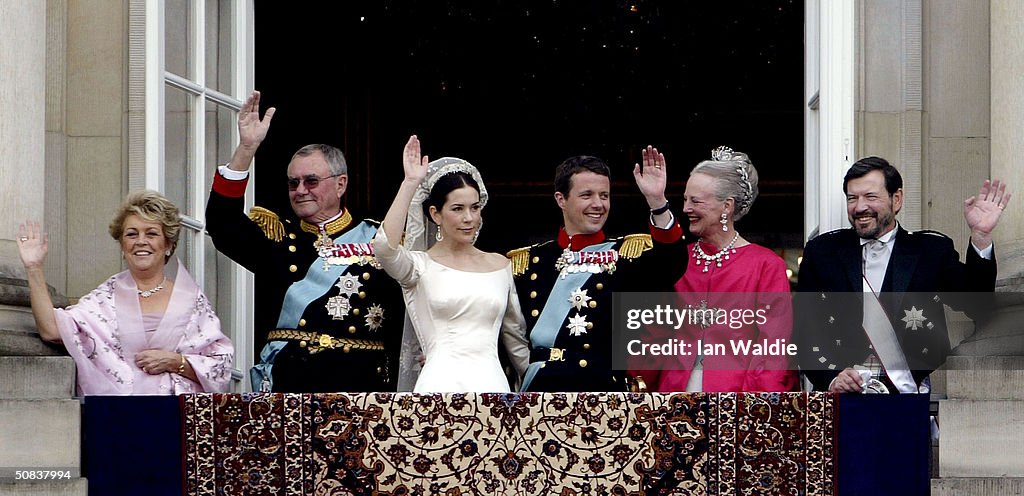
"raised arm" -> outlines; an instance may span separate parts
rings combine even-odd
[[[667,184],[667,166],[664,155],[655,148],[649,145],[642,152],[642,164],[635,164],[633,174],[640,191],[644,196],[652,212],[655,225],[659,227],[665,227],[673,217],[670,209],[666,208],[668,203],[665,193]]]
[[[48,251],[48,235],[42,231],[39,225],[33,222],[25,222],[19,226],[18,241],[19,254],[26,270],[30,293],[30,301],[33,314],[40,337],[45,341],[57,343],[61,342],[52,301],[49,294],[43,268],[46,255]]]
[[[278,240],[271,240],[256,222],[251,221],[244,213],[244,197],[250,168],[256,151],[268,132],[275,108],[267,109],[264,117],[260,120],[259,111],[260,92],[254,90],[241,108],[238,117],[239,142],[229,164],[218,168],[206,208],[206,228],[217,250],[254,273],[261,272],[269,267],[265,262],[265,256],[271,245]]]
[[[253,91],[241,108],[238,117],[239,143],[235,150],[231,160],[228,165],[229,169],[241,172],[248,171],[258,148],[267,135],[276,108],[272,107],[266,110],[264,117],[260,118],[259,111],[260,91]]]
[[[1008,205],[1011,195],[1006,190],[1006,184],[997,180],[993,181],[985,180],[979,191],[978,195],[968,198],[964,203],[964,217],[971,231],[971,242],[978,248],[983,250],[992,245],[991,233],[997,225],[1004,208]]]
[[[421,147],[417,136],[412,135],[405,146],[403,157],[403,163],[405,176],[395,197],[381,225],[388,240],[388,245],[394,248],[400,243],[403,235],[410,204],[417,188],[423,180],[427,172],[428,157],[421,155]]]
[[[651,245],[645,248],[644,255],[637,258],[632,262],[636,269],[623,279],[624,286],[633,291],[673,291],[672,287],[686,271],[688,255],[682,229],[669,208],[666,197],[667,173],[667,166],[664,155],[651,145],[642,150],[643,164],[636,164],[633,171],[634,177],[651,210],[651,215],[644,221],[649,225]]]

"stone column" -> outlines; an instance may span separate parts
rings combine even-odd
[[[0,108],[4,109],[0,116],[0,170],[3,177],[0,193],[0,211],[5,212],[0,218],[0,269],[7,278],[13,275],[11,268],[20,266],[16,248],[12,243],[17,233],[18,219],[33,218],[41,222],[45,204],[45,78],[46,12],[45,3],[31,0],[14,0],[0,3]]]
[[[1003,285],[1018,292],[1024,284],[1021,279],[1024,274],[1024,198],[1024,184],[1019,179],[1024,166],[1024,87],[1021,83],[1024,76],[1024,46],[1020,41],[1024,35],[1024,4],[1016,0],[992,0],[991,5],[991,153],[991,177],[1011,180],[1011,186],[1016,196],[1004,213],[995,237],[1000,266],[999,277]]]
[[[1002,307],[992,320],[957,347],[958,354],[970,356],[1024,356],[1024,329],[1018,316],[1024,311],[1024,297],[1017,296],[1024,287],[1024,206],[1021,200],[1022,184],[1019,179],[1024,151],[1024,90],[1020,80],[1024,72],[1024,48],[1019,41],[1024,34],[1024,4],[1016,0],[990,0],[990,13],[989,71],[990,77],[990,166],[983,176],[1009,181],[1009,188],[1015,196],[1005,211],[994,234],[995,252],[999,268],[997,287]],[[974,195],[981,182],[980,178],[971,188]]]
[[[855,160],[866,156],[875,155],[885,158],[902,172],[904,183],[904,204],[899,217],[901,223],[906,229],[915,230],[922,228],[922,83],[922,0],[879,0],[859,3],[858,42],[858,71],[857,144]]]
[[[942,428],[939,463],[939,479],[933,481],[932,494],[983,495],[1020,494],[1024,487],[1024,371],[1024,299],[1017,293],[1024,287],[1021,277],[1024,270],[1024,209],[1016,197],[1004,213],[995,235],[996,254],[999,265],[997,288],[1000,298],[1000,306],[991,320],[957,347],[948,363],[948,399],[940,404],[940,424]],[[1020,83],[1024,68],[1024,48],[1019,41],[1024,34],[1024,4],[1016,0],[990,0],[990,16],[989,73],[991,80],[990,106],[991,160],[989,177],[1007,179],[1020,177],[1020,158],[1024,151],[1024,89]],[[1012,179],[1011,186],[1017,196],[1021,191],[1021,181]]]
[[[34,322],[28,307],[28,294],[22,267],[15,242],[19,223],[28,218],[43,223],[47,212],[45,124],[46,106],[46,83],[47,3],[33,0],[11,0],[0,2],[0,110],[0,185],[0,260],[0,354],[45,353],[48,349],[35,337]]]

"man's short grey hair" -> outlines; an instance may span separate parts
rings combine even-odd
[[[338,175],[347,174],[347,164],[342,151],[336,147],[325,144],[310,144],[304,146],[294,153],[291,160],[294,161],[296,158],[309,156],[317,152],[322,154],[329,167],[331,175]]]

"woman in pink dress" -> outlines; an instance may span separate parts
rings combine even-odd
[[[797,374],[786,351],[791,343],[792,313],[789,282],[784,261],[772,250],[749,242],[737,232],[734,223],[748,213],[758,193],[758,174],[746,154],[720,146],[712,152],[712,159],[703,161],[692,170],[686,186],[683,211],[687,217],[689,231],[700,239],[689,245],[691,255],[685,275],[674,285],[677,292],[676,306],[699,311],[696,318],[671,331],[672,337],[692,344],[694,353],[671,358],[659,371],[641,372],[651,390],[666,392],[685,391],[728,392],[751,391],[794,391],[797,386]]]
[[[178,207],[154,190],[130,194],[110,225],[109,232],[118,243],[128,270],[112,276],[69,308],[54,309],[42,269],[48,249],[48,237],[38,224],[28,222],[20,226],[18,244],[20,255],[26,270],[33,314],[40,337],[46,341],[63,344],[76,364],[79,395],[134,395],[179,394],[197,392],[226,392],[230,385],[234,354],[232,343],[220,330],[220,323],[206,297],[182,265],[172,258],[180,234],[181,220]]]

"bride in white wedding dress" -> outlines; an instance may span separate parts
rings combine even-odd
[[[373,241],[375,256],[383,267],[402,287],[409,321],[413,326],[425,359],[413,392],[510,392],[510,387],[498,357],[499,336],[520,378],[528,365],[529,351],[525,334],[526,326],[519,305],[509,261],[502,254],[483,252],[474,246],[482,222],[481,211],[487,201],[486,189],[476,168],[462,159],[446,158],[431,162],[421,154],[419,139],[413,135],[406,144],[403,158],[405,177],[391,206]],[[431,237],[437,241],[427,249]],[[432,226],[437,226],[432,237]]]

